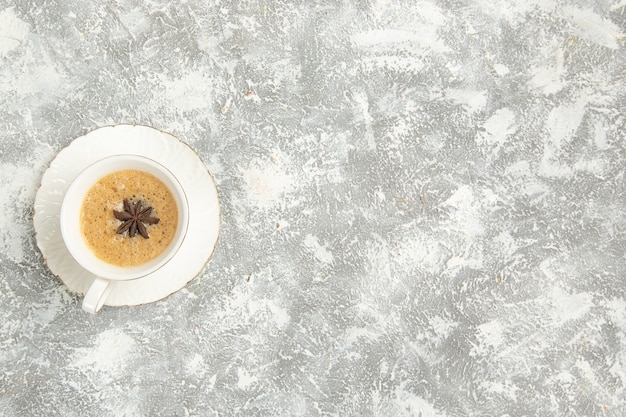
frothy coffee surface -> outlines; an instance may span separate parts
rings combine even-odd
[[[121,170],[103,177],[93,185],[86,195],[81,208],[81,230],[84,238],[90,248],[99,259],[111,264],[124,267],[137,266],[152,260],[162,253],[172,240],[176,231],[178,216],[176,202],[171,192],[165,184],[152,174],[137,170]],[[124,211],[123,202],[125,198],[133,202],[141,201],[144,208],[149,206],[153,208],[151,216],[161,219],[157,225],[147,225],[148,240],[138,234],[131,238],[127,232],[121,234],[115,233],[121,223],[113,214],[113,210]]]

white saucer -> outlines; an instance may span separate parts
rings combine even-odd
[[[155,302],[179,290],[200,273],[212,255],[219,235],[220,219],[219,202],[215,183],[203,162],[193,150],[175,137],[150,127],[134,125],[117,125],[100,128],[74,140],[56,156],[44,174],[35,200],[34,211],[34,223],[37,244],[50,270],[73,292],[85,294],[95,277],[79,266],[67,250],[61,236],[59,218],[61,205],[64,194],[74,177],[87,166],[100,159],[114,154],[135,154],[153,159],[167,167],[179,180],[188,198],[189,204],[189,226],[186,238],[176,256],[158,271],[140,279],[115,283],[105,303],[110,306],[129,306]]]

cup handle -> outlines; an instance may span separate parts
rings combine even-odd
[[[82,305],[83,310],[92,314],[96,314],[100,310],[109,294],[112,286],[109,280],[98,278],[96,278],[88,290],[84,297]]]

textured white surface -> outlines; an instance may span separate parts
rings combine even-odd
[[[133,0],[30,3],[0,0],[0,315],[0,415],[127,416],[620,416],[626,415],[626,113],[626,3],[618,0],[504,0],[291,2],[185,1],[169,3]],[[135,307],[105,307],[95,318],[80,311],[81,299],[53,277],[36,247],[32,217],[36,189],[48,164],[71,140],[106,124],[143,123],[171,133],[191,146],[214,174],[222,205],[222,231],[213,260],[191,284],[162,301]]]

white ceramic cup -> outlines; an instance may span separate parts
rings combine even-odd
[[[86,311],[93,314],[97,313],[104,304],[114,281],[126,281],[145,277],[162,267],[174,256],[182,244],[187,233],[189,214],[188,202],[183,189],[176,177],[164,166],[153,160],[142,156],[121,154],[107,157],[99,160],[86,168],[77,175],[68,188],[63,199],[60,215],[60,226],[63,239],[70,254],[85,270],[93,274],[96,278],[84,296],[82,307]],[[176,202],[178,211],[178,223],[174,237],[166,249],[157,257],[142,265],[130,267],[123,267],[110,264],[96,257],[86,243],[81,233],[80,218],[81,207],[85,196],[89,190],[98,180],[107,175],[120,170],[138,170],[147,172],[157,177],[169,188]]]

